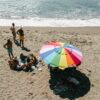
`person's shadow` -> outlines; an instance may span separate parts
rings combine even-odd
[[[20,46],[20,42],[19,44],[18,40],[16,40],[15,43],[17,46]]]
[[[91,84],[88,77],[83,73],[82,73],[79,71],[75,69],[67,69],[63,71],[58,69],[55,69],[51,70],[50,68],[50,75],[51,77],[49,81],[50,89],[53,90],[54,94],[57,95],[58,95],[62,98],[68,98],[70,100],[76,100],[74,99],[85,95],[90,90],[90,86]],[[74,79],[76,79],[79,83],[77,85],[67,80],[68,78],[69,77],[74,77]]]
[[[26,47],[22,47],[22,50],[24,50],[28,52],[32,51]],[[19,44],[18,40],[16,40],[15,43],[17,46],[20,46],[20,42]]]
[[[31,50],[26,47],[22,47],[22,50],[26,50],[24,51],[30,52]]]

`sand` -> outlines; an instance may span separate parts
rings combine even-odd
[[[23,28],[25,32],[25,47],[26,47],[32,51],[27,51],[23,50],[18,46],[16,46],[13,42],[14,54],[15,56],[19,56],[20,53],[28,54],[30,53],[34,53],[38,58],[39,54],[39,50],[41,49],[41,46],[47,42],[54,40],[68,43],[72,44],[77,47],[82,51],[84,58],[84,59],[82,63],[78,68],[77,70],[79,70],[82,78],[81,82],[82,84],[82,88],[80,85],[80,88],[76,90],[77,91],[73,93],[71,90],[67,90],[64,92],[65,94],[64,98],[61,94],[54,93],[57,91],[51,88],[50,87],[51,83],[50,82],[51,79],[49,71],[46,64],[42,63],[39,65],[42,70],[43,71],[37,70],[36,70],[32,72],[26,72],[22,71],[20,72],[14,71],[9,68],[8,62],[9,58],[7,54],[7,50],[3,48],[3,46],[6,42],[6,40],[10,38],[12,41],[12,35],[9,29],[9,27],[0,27],[0,100],[73,100],[99,100],[100,98],[100,27],[90,27],[64,28],[52,28],[46,27],[42,28],[38,27],[25,27]]]

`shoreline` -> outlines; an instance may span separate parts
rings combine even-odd
[[[23,26],[38,27],[99,27],[100,25],[100,18],[96,19],[97,18],[84,20],[82,19],[58,19],[60,18],[56,19],[44,18],[31,18],[33,19],[29,18],[31,19],[0,19],[0,26],[10,26],[12,22],[16,23],[16,26]]]

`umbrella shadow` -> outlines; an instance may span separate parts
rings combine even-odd
[[[53,90],[54,94],[57,95],[58,95],[62,98],[68,98],[70,100],[75,100],[75,98],[81,97],[87,94],[90,89],[90,86],[91,84],[88,77],[83,73],[79,71],[74,69],[75,70],[70,69],[70,70],[67,69],[63,71],[56,69],[52,70],[50,70],[50,75],[51,77],[49,81],[50,89]],[[66,78],[70,77],[68,76],[73,77],[79,81],[79,85],[78,83],[77,85],[67,80],[69,79]]]

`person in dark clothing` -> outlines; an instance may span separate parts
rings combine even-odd
[[[22,53],[21,52],[20,57],[21,63],[25,64],[27,60],[27,56],[26,56]]]
[[[19,36],[20,46],[23,47],[24,47],[24,32],[22,28],[22,26],[17,32],[17,33]]]

